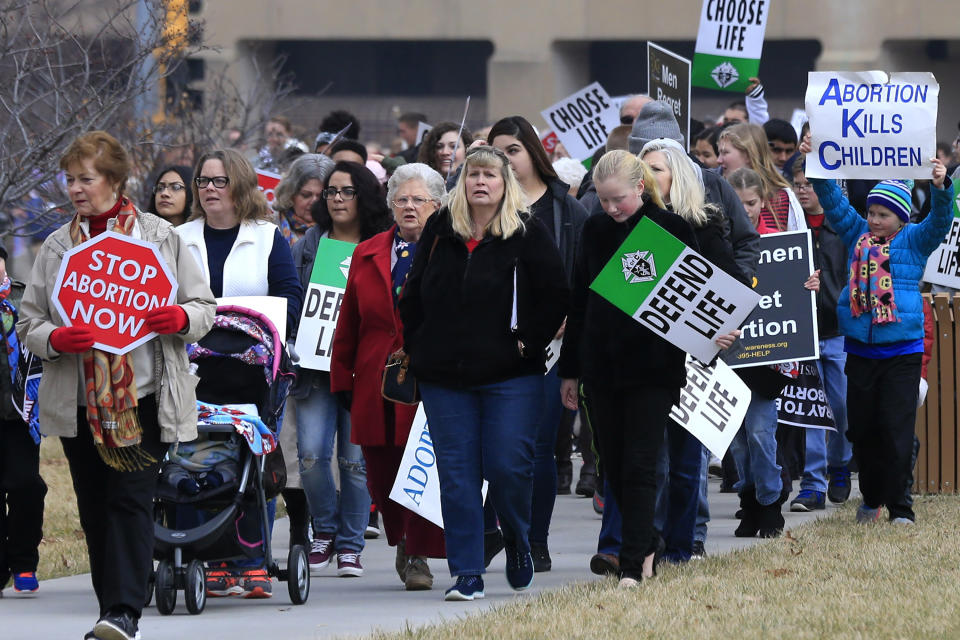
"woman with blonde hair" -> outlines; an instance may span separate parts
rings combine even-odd
[[[589,287],[640,220],[646,217],[695,250],[699,246],[690,223],[664,209],[650,167],[630,153],[621,150],[608,152],[597,164],[594,175],[598,198],[606,215],[591,216],[584,226],[580,255],[574,272],[572,299],[559,365],[562,397],[567,408],[577,408],[579,389],[599,447],[600,457],[613,496],[622,511],[622,544],[619,557],[620,587],[629,588],[654,575],[654,553],[663,548],[653,523],[656,493],[655,469],[671,406],[676,403],[686,380],[684,352],[612,305]]]
[[[718,141],[719,161],[724,178],[737,169],[746,167],[753,170],[760,176],[762,184],[762,203],[760,215],[766,227],[779,231],[806,229],[805,220],[798,200],[791,190],[791,186],[776,167],[766,134],[761,126],[748,123],[740,123],[722,130]]]
[[[420,387],[437,458],[449,569],[457,583],[446,592],[446,600],[472,600],[483,596],[484,553],[481,484],[485,477],[501,521],[506,554],[506,577],[512,589],[521,590],[532,585],[533,569],[529,541],[535,441],[544,386],[545,349],[560,327],[566,312],[568,289],[560,256],[546,228],[524,207],[523,192],[504,152],[485,145],[470,150],[448,204],[427,221],[399,305],[404,331],[404,343]]]

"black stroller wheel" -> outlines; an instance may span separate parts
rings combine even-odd
[[[171,615],[176,607],[177,591],[175,583],[174,569],[168,560],[160,560],[155,572],[155,593],[157,609],[161,615]]]
[[[195,615],[200,613],[204,610],[206,602],[206,591],[205,572],[203,563],[194,558],[188,565],[186,569],[184,589],[184,596],[187,609],[190,614]]]
[[[289,551],[286,574],[287,578],[288,593],[291,601],[294,605],[302,605],[307,601],[310,589],[310,573],[305,548],[301,545],[292,545]]]

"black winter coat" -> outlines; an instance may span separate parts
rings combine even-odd
[[[647,202],[627,221],[619,224],[608,215],[594,215],[589,218],[584,227],[580,254],[574,274],[571,303],[559,364],[560,378],[578,378],[608,388],[621,388],[629,386],[646,386],[663,387],[672,393],[678,393],[685,384],[685,353],[638,322],[589,288],[591,284],[640,220],[648,217],[695,251],[699,247],[692,227],[680,217]]]
[[[538,220],[522,213],[525,229],[507,239],[487,235],[471,253],[452,227],[451,215],[446,206],[431,217],[425,226],[399,304],[404,330],[405,348],[411,359],[411,368],[419,380],[459,388],[493,383],[520,376],[545,373],[545,349],[558,330],[567,312],[569,289],[560,256],[548,232]],[[515,334],[511,329],[515,267],[517,276],[518,329]],[[523,356],[518,347],[518,337],[526,347]]]
[[[837,314],[837,305],[841,292],[848,283],[848,250],[842,239],[832,228],[825,218],[819,232],[813,231],[813,253],[814,269],[821,269],[820,280],[820,288],[816,296],[817,304],[818,334],[821,340],[831,338],[840,335]]]

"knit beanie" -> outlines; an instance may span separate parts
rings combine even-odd
[[[868,208],[873,204],[881,205],[891,210],[905,223],[909,222],[912,205],[911,191],[913,187],[913,180],[887,180],[879,183],[869,192],[866,202]]]
[[[677,121],[674,115],[672,107],[665,102],[656,100],[646,103],[634,121],[631,133],[628,138],[628,146],[630,153],[637,154],[649,140],[661,138],[673,139],[683,146],[684,139]]]

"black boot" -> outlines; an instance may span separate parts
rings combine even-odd
[[[782,535],[785,524],[781,509],[784,500],[778,499],[769,505],[760,505],[757,523],[758,528],[757,537],[764,538],[774,538]]]
[[[740,498],[740,503],[742,515],[740,523],[734,533],[736,537],[754,537],[758,534],[759,526],[760,506],[756,499],[755,488],[751,486],[743,488]]]
[[[309,553],[308,537],[309,519],[309,512],[304,491],[296,488],[284,488],[282,494],[289,518],[290,536],[290,545],[299,544],[307,547]]]

